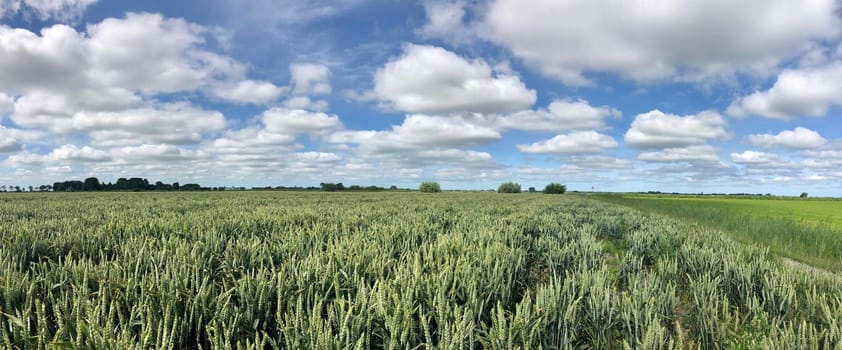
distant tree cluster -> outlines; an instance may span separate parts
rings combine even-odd
[[[340,183],[321,183],[319,188],[323,191],[329,192],[342,191],[369,191],[367,192],[385,191],[387,188],[376,186],[367,186],[353,185],[346,187],[343,183],[339,182]],[[397,189],[397,186],[393,186],[389,189]]]
[[[496,192],[499,193],[521,193],[521,186],[519,183],[511,182],[505,182],[500,184]],[[542,192],[542,193],[547,194],[564,194],[567,190],[566,186],[558,183],[551,183],[546,185]],[[535,187],[529,187],[528,190],[529,193],[536,193],[537,191]]]
[[[519,183],[509,182],[505,182],[500,185],[497,190],[498,193],[520,193],[521,191],[521,186]]]
[[[441,188],[439,184],[436,182],[422,182],[419,186],[419,190],[420,192],[431,193],[436,193],[441,192]]]
[[[567,191],[566,186],[558,183],[551,183],[546,185],[543,191],[544,194],[563,194]]]
[[[209,188],[202,187],[198,184],[190,184],[180,185],[177,181],[171,184],[167,184],[160,181],[151,184],[147,179],[135,177],[127,179],[125,178],[120,178],[114,183],[101,183],[97,177],[89,177],[83,181],[71,180],[60,182],[55,182],[50,188],[56,192],[69,192],[110,191],[145,191],[149,190],[160,191],[190,191],[209,190]]]

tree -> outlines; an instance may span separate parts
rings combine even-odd
[[[127,182],[128,188],[126,189],[136,191],[140,191],[148,189],[149,185],[148,180],[143,178],[138,178],[134,177],[136,178],[129,178]]]
[[[436,182],[422,182],[419,186],[419,190],[420,192],[433,193],[441,192],[441,190],[440,185]]]
[[[99,180],[95,177],[91,177],[84,180],[82,190],[85,191],[99,191],[101,186]]]
[[[521,191],[521,185],[517,183],[511,182],[506,182],[501,184],[498,188],[497,192],[500,193],[520,193]]]
[[[320,187],[322,191],[331,192],[337,191],[338,189],[336,184],[332,183],[320,183]]]
[[[528,192],[532,193],[536,192],[536,191],[535,187],[529,187]]]
[[[551,183],[546,185],[543,191],[544,194],[564,194],[566,191],[566,186],[558,183]]]
[[[800,196],[800,198],[806,198],[808,197],[808,193],[804,192],[802,192]]]

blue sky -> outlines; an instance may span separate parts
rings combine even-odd
[[[0,0],[0,184],[27,186],[95,176],[105,181],[138,176],[155,180],[243,186],[314,185],[321,182],[410,187],[432,179],[451,189],[490,189],[507,180],[539,188],[549,182],[560,182],[575,190],[630,191],[733,192],[842,196],[842,23],[839,0],[657,1],[564,0],[424,1],[353,0],[249,1],[194,1]]]

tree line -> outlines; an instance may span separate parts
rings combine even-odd
[[[72,180],[56,182],[51,186],[51,190],[55,192],[78,192],[101,191],[145,191],[149,190],[160,191],[190,191],[211,190],[212,188],[203,187],[198,184],[193,183],[181,185],[178,181],[170,184],[159,181],[151,183],[146,179],[137,177],[128,178],[120,178],[114,183],[101,183],[97,177],[90,177],[82,181]]]
[[[497,190],[498,193],[521,193],[521,186],[519,183],[511,182],[505,182],[500,184]],[[542,193],[547,194],[564,194],[567,190],[566,186],[558,183],[548,183],[545,187]],[[419,186],[419,192],[434,193],[441,192],[441,186],[436,182],[426,181],[428,182],[422,182]],[[527,192],[534,193],[538,191],[534,187],[530,187]]]

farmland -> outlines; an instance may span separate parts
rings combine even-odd
[[[773,253],[787,257],[829,270],[842,271],[842,201],[826,199],[758,198],[694,197],[643,195],[597,195],[602,200],[652,212],[660,213],[688,220],[726,231],[734,238],[741,242],[768,246]]]
[[[563,195],[468,193],[337,193],[217,192],[209,193],[57,193],[7,194],[0,197],[0,344],[7,348],[200,348],[441,349],[694,348],[834,348],[842,344],[842,281],[836,274],[817,274],[788,266],[763,247],[739,243],[711,227],[580,196]]]

